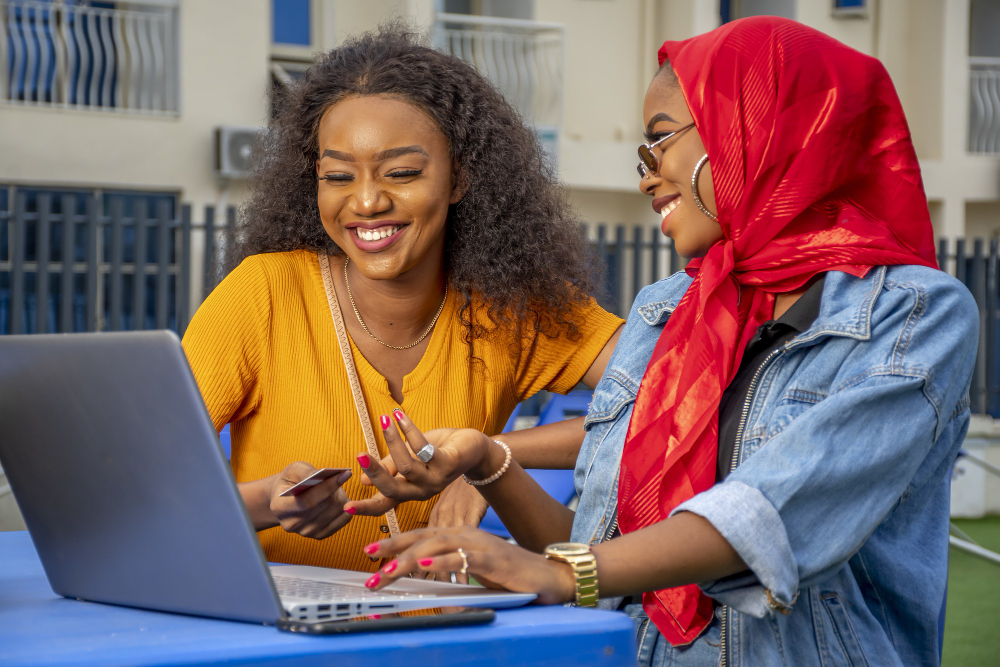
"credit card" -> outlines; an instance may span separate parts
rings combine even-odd
[[[317,470],[313,473],[304,479],[280,493],[279,496],[297,496],[314,486],[329,478],[337,476],[350,469],[344,468],[323,468]]]

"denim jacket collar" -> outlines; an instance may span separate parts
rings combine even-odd
[[[830,271],[825,281],[819,314],[810,327],[792,342],[796,345],[813,341],[825,335],[843,336],[864,340],[871,338],[871,318],[876,298],[884,284],[886,267],[880,265],[871,271],[862,280],[864,284],[864,298],[858,303],[856,289],[845,289],[847,281],[858,281],[855,277],[842,272]],[[655,326],[663,323],[676,308],[684,294],[680,293],[668,299],[645,304],[636,309],[646,325]]]

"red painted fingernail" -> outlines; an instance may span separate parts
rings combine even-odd
[[[425,558],[427,559],[422,559],[418,561],[419,565],[422,567],[430,567],[433,563],[433,559],[431,558]]]
[[[344,510],[347,513],[352,515],[356,514],[356,508],[352,507],[345,507]]]
[[[393,410],[393,415],[397,422],[401,422],[404,416],[401,410],[397,408]]]
[[[398,566],[398,561],[394,559],[387,564],[383,568],[383,572],[387,574],[391,574]]]
[[[365,454],[357,455],[357,460],[362,468],[365,469],[369,468],[370,464],[370,460],[369,456]]]
[[[380,415],[380,422],[382,430],[386,430],[390,427],[391,421],[387,415]]]
[[[373,588],[379,583],[380,579],[380,573],[375,573],[372,577],[367,580],[365,584],[366,587]]]
[[[379,547],[379,543],[373,543],[364,547],[365,553],[369,554],[373,554],[377,551]]]

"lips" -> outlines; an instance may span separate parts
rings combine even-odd
[[[678,194],[673,194],[655,198],[652,203],[653,209],[660,214],[662,219],[661,226],[661,230],[664,235],[668,235],[666,230],[667,218],[679,205],[682,197]]]
[[[680,201],[680,194],[672,194],[654,198],[652,205],[652,209],[664,217],[678,205]],[[670,209],[665,212],[664,214],[665,209]]]
[[[380,251],[395,243],[405,231],[407,226],[397,221],[391,220],[373,221],[350,223],[345,226],[356,246],[363,251],[370,252]]]

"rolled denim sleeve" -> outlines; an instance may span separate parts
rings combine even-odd
[[[706,593],[744,613],[760,617],[775,609],[767,594],[779,605],[792,606],[799,589],[842,567],[903,497],[917,470],[934,446],[939,414],[924,392],[926,378],[872,369],[864,380],[814,405],[748,459],[722,483],[680,505],[673,512],[690,511],[710,521],[740,555],[752,573],[701,584]]]

